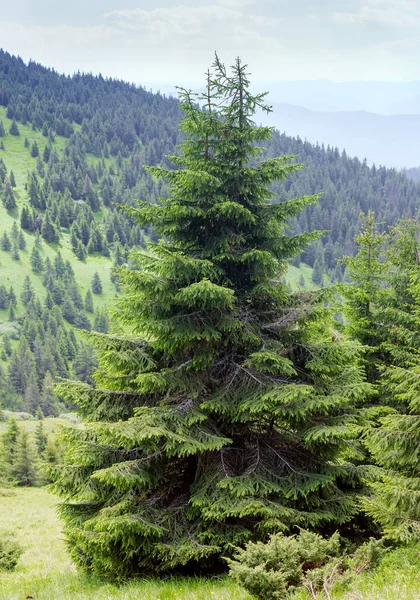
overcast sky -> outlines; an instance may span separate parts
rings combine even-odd
[[[174,83],[185,85],[202,81],[202,74],[211,63],[215,49],[225,63],[230,63],[238,55],[249,65],[253,81],[312,79],[327,78],[337,81],[362,80],[402,81],[420,79],[420,0],[194,0],[20,0],[0,0],[0,46],[10,52],[68,73],[80,70],[113,76],[151,86],[157,83]]]

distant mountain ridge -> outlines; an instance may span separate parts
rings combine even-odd
[[[365,111],[357,111],[323,112],[310,110],[304,107],[281,103],[273,103],[273,113],[266,115],[262,114],[258,117],[266,124],[273,124],[280,130],[291,136],[298,136],[311,142],[337,147],[362,160],[366,158],[369,164],[384,165],[388,167],[407,168],[418,166],[420,162],[420,114],[406,115],[385,115],[375,114]]]

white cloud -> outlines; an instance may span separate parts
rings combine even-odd
[[[418,2],[410,0],[366,0],[362,6],[352,12],[336,12],[333,14],[334,22],[338,24],[362,25],[373,24],[388,27],[395,29],[400,28],[414,28],[420,26],[420,8]]]
[[[156,2],[147,8],[145,1],[139,0],[140,8],[110,11],[89,25],[37,25],[0,21],[0,45],[12,53],[19,54],[26,60],[30,58],[69,74],[77,70],[98,72],[147,85],[171,83],[186,85],[201,82],[203,73],[211,63],[216,49],[223,61],[230,64],[238,54],[248,63],[253,81],[266,80],[331,78],[336,80],[355,79],[412,79],[417,78],[420,49],[416,42],[418,33],[410,30],[408,24],[420,19],[420,8],[414,0],[359,0],[331,0],[295,0],[286,13],[286,0],[220,0],[208,0],[206,5],[197,0],[196,6],[177,5],[156,6]],[[344,12],[324,12],[325,3]],[[391,23],[403,23],[396,34]],[[382,26],[377,28],[365,27],[367,23]],[[308,10],[302,11],[306,1]]]

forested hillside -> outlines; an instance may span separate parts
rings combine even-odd
[[[49,386],[51,378],[65,376],[90,381],[94,360],[78,333],[79,329],[108,330],[108,321],[103,309],[118,292],[118,284],[110,269],[127,263],[129,250],[156,235],[150,228],[136,226],[119,205],[134,205],[138,199],[153,203],[166,194],[164,184],[150,176],[142,165],[170,165],[164,155],[175,153],[182,136],[179,131],[180,114],[178,101],[124,82],[91,75],[64,76],[32,62],[28,64],[0,50],[0,271],[0,381],[3,404],[10,408],[24,408],[32,412],[43,402],[43,386]],[[302,261],[314,268],[313,280],[321,286],[325,272],[335,281],[343,278],[343,266],[337,264],[337,258],[354,252],[354,236],[360,228],[360,211],[375,210],[379,223],[394,223],[398,217],[414,215],[418,205],[420,185],[392,169],[370,168],[364,162],[333,149],[317,146],[277,133],[267,142],[266,158],[290,154],[306,166],[285,181],[273,185],[279,200],[323,192],[319,204],[306,207],[290,226],[294,234],[317,229],[329,231],[293,261],[296,266]]]

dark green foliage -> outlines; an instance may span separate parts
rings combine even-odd
[[[35,228],[34,223],[33,215],[30,212],[26,205],[25,204],[22,208],[20,222],[21,228],[28,231],[33,232]]]
[[[34,245],[31,253],[30,260],[31,267],[33,272],[38,273],[39,273],[43,272],[44,268],[44,262],[40,253],[39,249]]]
[[[27,306],[34,296],[34,293],[32,285],[29,276],[26,276],[24,281],[22,290],[21,295],[20,297],[23,305]]]
[[[39,156],[39,149],[36,141],[34,141],[31,148],[31,155],[34,159],[35,158]]]
[[[2,193],[2,202],[4,206],[7,210],[11,210],[16,208],[16,202],[12,186],[9,179],[6,176],[4,183]]]
[[[103,310],[101,310],[96,313],[93,328],[95,331],[103,333],[108,333],[109,327],[109,321],[106,312]]]
[[[35,415],[40,405],[41,398],[36,377],[35,370],[33,370],[30,375],[26,384],[24,397],[25,399],[25,411]]]
[[[2,250],[6,251],[10,251],[11,247],[12,247],[10,239],[6,232],[4,232],[0,242],[0,246]]]
[[[41,233],[42,237],[46,242],[51,243],[58,242],[59,236],[57,230],[55,226],[51,221],[50,213],[47,210],[42,220]]]
[[[35,443],[39,454],[43,453],[47,445],[48,441],[48,437],[45,432],[44,429],[42,420],[40,420],[36,428],[35,433]]]
[[[17,302],[16,295],[15,295],[13,287],[11,286],[8,293],[9,302],[11,305],[15,307],[17,304]]]
[[[12,349],[11,345],[10,336],[6,334],[4,334],[3,337],[3,344],[6,355],[9,356],[12,354]],[[4,306],[4,308],[7,308],[7,306]]]
[[[48,371],[45,375],[43,382],[40,403],[40,407],[44,416],[51,417],[58,417],[59,411],[57,397],[54,391],[54,385],[53,380],[51,375]]]
[[[88,312],[93,313],[93,299],[92,294],[90,290],[88,290],[86,294],[85,301],[85,310]]]
[[[16,186],[16,182],[15,177],[13,171],[11,171],[10,174],[10,184],[12,188],[15,188]]]
[[[15,120],[14,118],[9,129],[9,133],[14,136],[19,136],[20,134],[20,132],[17,124]]]
[[[11,255],[14,260],[20,260],[19,250],[19,246],[17,241],[14,241],[12,247],[12,251]]]
[[[93,277],[91,285],[93,293],[100,295],[103,292],[102,285],[99,275],[96,271]]]
[[[28,432],[24,429],[22,429],[16,443],[16,449],[12,467],[13,476],[16,480],[18,485],[29,487],[35,485],[37,480],[37,471],[35,465],[36,457],[30,442]]]
[[[19,434],[19,429],[18,425],[16,421],[13,417],[10,417],[7,424],[7,428],[5,433],[3,434],[2,439],[3,453],[7,464],[11,466],[14,462],[16,453],[16,445],[18,440]]]
[[[4,137],[5,136],[5,132],[4,125],[2,121],[0,121],[0,137]]]
[[[18,237],[17,241],[19,249],[21,250],[25,250],[26,248],[26,240],[24,235],[22,231],[20,231]]]
[[[74,382],[59,384],[58,390],[68,403],[77,402],[87,427],[64,432],[65,463],[55,471],[55,489],[65,498],[61,509],[73,558],[85,569],[115,576],[189,569],[220,569],[221,557],[232,553],[233,546],[297,526],[334,525],[350,521],[359,509],[355,492],[362,489],[366,470],[348,462],[353,452],[360,456],[351,434],[358,419],[358,408],[372,389],[364,383],[356,346],[329,333],[329,319],[322,294],[291,293],[280,281],[289,260],[320,235],[312,232],[290,237],[284,231],[287,220],[318,199],[315,195],[272,204],[271,182],[283,179],[301,169],[287,156],[258,162],[259,144],[271,139],[271,128],[255,128],[251,117],[258,106],[266,109],[263,96],[250,94],[244,66],[237,61],[230,76],[217,59],[214,76],[209,74],[208,93],[197,99],[206,103],[207,111],[198,110],[196,97],[182,91],[184,143],[179,156],[171,158],[176,170],[153,167],[149,172],[168,181],[170,195],[158,204],[141,203],[138,209],[126,209],[138,226],[152,226],[162,241],[151,245],[149,253],[135,252],[131,259],[136,269],[119,268],[118,275],[123,292],[115,314],[125,335],[92,334],[89,339],[98,351],[99,361],[95,387]]]
[[[420,536],[420,521],[418,452],[420,443],[419,369],[420,361],[420,259],[419,226],[416,220],[402,221],[386,235],[377,233],[373,214],[369,214],[365,221],[364,231],[357,237],[359,251],[355,258],[346,258],[347,267],[352,283],[342,287],[346,301],[344,311],[349,320],[347,327],[349,333],[366,345],[366,367],[370,380],[376,384],[378,392],[374,407],[370,411],[370,423],[363,438],[376,463],[383,467],[377,482],[372,486],[373,494],[364,504],[367,511],[381,526],[388,537],[406,541]]]
[[[320,261],[316,260],[314,264],[314,268],[312,276],[312,279],[314,283],[320,286],[323,286],[323,270]]]

